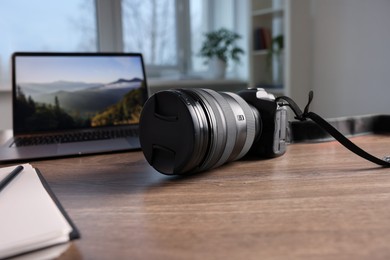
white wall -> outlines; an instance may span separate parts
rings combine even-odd
[[[301,106],[304,106],[307,102],[309,92],[312,87],[311,77],[312,73],[312,39],[312,26],[311,7],[310,0],[295,0],[291,1],[286,1],[286,11],[285,16],[286,22],[285,26],[286,30],[285,59],[285,64],[288,69],[285,69],[286,95],[290,97]]]
[[[390,0],[312,0],[312,54],[311,61],[312,65],[309,78],[312,84],[315,96],[312,110],[326,117],[335,117],[379,113],[390,114]]]

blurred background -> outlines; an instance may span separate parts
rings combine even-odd
[[[263,87],[277,95],[289,95],[302,106],[306,104],[308,90],[314,90],[315,95],[312,110],[327,118],[372,114],[390,114],[390,50],[390,1],[384,0],[233,0],[72,0],[63,1],[43,0],[1,0],[0,5],[0,108],[1,114],[0,129],[12,129],[11,69],[10,64],[11,54],[16,51],[65,52],[140,52],[144,55],[151,92],[161,89],[175,87],[204,87],[232,91],[246,87]],[[205,33],[215,32],[222,27],[240,36],[235,43],[244,53],[239,56],[239,62],[227,61],[225,73],[221,77],[210,73],[213,69],[207,57],[200,55],[200,51],[206,39]]]

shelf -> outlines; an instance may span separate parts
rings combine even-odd
[[[283,8],[267,8],[263,9],[259,9],[252,11],[252,16],[260,16],[276,14],[283,13]]]
[[[271,57],[267,47],[271,47],[273,38],[280,35],[285,35],[284,23],[286,18],[284,14],[287,14],[285,2],[284,0],[251,0],[250,23],[250,44],[249,65],[250,69],[249,82],[250,86],[255,87],[261,86],[273,94],[281,95],[287,92],[287,87],[284,83],[284,71],[283,63],[272,55]],[[277,86],[273,83],[280,82]]]
[[[252,54],[254,55],[252,56],[266,56],[268,54],[268,50],[267,49],[263,49],[261,50],[254,50]]]

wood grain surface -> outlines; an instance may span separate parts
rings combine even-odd
[[[60,259],[390,259],[390,169],[381,168],[356,156],[335,142],[312,144],[292,144],[284,156],[268,160],[246,160],[235,162],[207,172],[187,177],[170,177],[158,173],[148,165],[140,151],[31,162],[33,166],[39,168],[80,231],[83,238],[74,242]],[[354,142],[380,157],[390,154],[390,136],[364,136],[352,138]]]

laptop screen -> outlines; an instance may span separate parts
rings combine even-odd
[[[142,107],[147,98],[146,78],[141,54],[95,53],[84,54],[76,53],[15,53],[12,58],[13,74],[13,115],[14,133],[20,133],[27,134],[39,132],[48,132],[101,127],[138,124]]]

